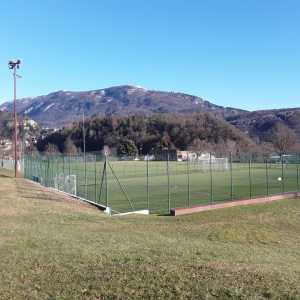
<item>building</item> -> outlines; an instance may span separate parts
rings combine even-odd
[[[190,151],[182,151],[178,150],[177,153],[177,161],[195,160],[197,159],[198,155],[196,152]]]

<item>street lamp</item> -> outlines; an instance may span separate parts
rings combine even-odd
[[[14,96],[14,105],[13,109],[14,115],[14,146],[15,172],[15,177],[18,177],[20,174],[19,151],[18,153],[18,131],[17,122],[16,103],[16,81],[17,77],[19,77],[16,72],[18,68],[19,69],[21,62],[20,58],[15,60],[12,60],[8,62],[8,66],[13,72],[13,76]]]

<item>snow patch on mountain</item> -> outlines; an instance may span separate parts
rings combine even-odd
[[[33,109],[32,105],[31,107],[30,107],[23,112],[26,114],[30,113]]]
[[[55,103],[52,103],[46,107],[43,111],[44,112],[48,111],[49,109],[55,105]]]

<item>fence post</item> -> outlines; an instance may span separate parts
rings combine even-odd
[[[147,158],[146,161],[146,172],[147,180],[146,178],[147,182],[147,208],[150,212],[150,202],[149,187],[149,155],[147,155],[146,158]]]
[[[24,154],[23,156],[23,173],[25,179],[26,177],[26,158]],[[1,169],[1,165],[0,167]]]
[[[26,155],[26,178],[30,178],[29,175],[30,170],[29,167],[29,155],[30,154]]]
[[[187,180],[188,194],[187,205],[189,208],[190,204],[190,167],[189,158],[188,156],[186,161],[187,163]]]
[[[252,164],[251,157],[249,157],[249,195],[251,200],[252,196],[252,175],[251,170]]]
[[[212,156],[210,152],[209,156],[210,155],[209,159],[210,173],[210,204],[214,203],[213,202],[213,181],[212,166]]]
[[[36,157],[36,159],[33,159],[33,155],[31,158],[31,164],[33,172],[37,177],[40,177],[41,175],[40,173],[40,169],[41,161],[39,157]]]
[[[60,186],[59,175],[59,157],[61,156],[57,156],[56,159],[56,171],[57,185],[58,190],[60,190]]]
[[[63,176],[65,179],[65,155],[61,156],[63,157]]]
[[[84,174],[85,180],[84,178],[85,182],[84,180],[85,184],[85,199],[87,199],[87,173],[86,158],[86,154],[84,151]]]
[[[230,196],[232,201],[233,199],[233,176],[232,161],[232,154],[230,151]]]
[[[54,157],[52,156],[51,160],[50,164],[51,163],[50,167],[51,169],[51,182],[53,189],[54,187]]]
[[[284,193],[285,189],[284,180],[285,182],[284,173],[284,168],[283,159],[283,155],[281,155],[281,185],[282,193]]]
[[[38,177],[40,177],[40,181],[42,185],[42,175],[43,177],[42,169],[42,165],[43,163],[41,157],[39,157],[37,162],[34,161],[35,168],[37,171]]]
[[[299,180],[299,170],[300,156],[298,156],[297,169],[297,191],[299,191],[300,190],[300,186],[299,183],[300,185]]]
[[[167,150],[167,165],[166,163],[167,171],[168,187],[168,209],[170,213],[171,210],[171,202],[170,187],[170,180],[169,165],[169,150]]]
[[[43,161],[44,163],[43,162],[44,171],[44,175],[45,179],[44,182],[44,186],[47,186],[47,179],[48,181],[47,172],[47,164],[48,158],[46,162],[45,158]]]
[[[37,169],[36,171],[35,164],[33,162],[33,155],[31,155],[30,158],[30,168],[31,176],[38,176]]]
[[[95,202],[97,202],[97,160],[95,155],[94,168],[94,187],[95,185],[94,192],[95,193],[94,198]]]
[[[47,181],[45,182],[47,182],[46,186],[50,187],[50,177],[49,179],[50,175],[50,159],[48,155],[47,164]]]
[[[268,162],[266,158],[265,162],[266,176],[266,188],[267,196],[269,196],[269,177],[268,166]]]
[[[31,177],[33,173],[33,170],[31,157],[30,155],[28,158],[28,165],[29,175],[27,176],[31,176],[29,178]]]
[[[104,164],[105,172],[105,178],[106,194],[106,207],[108,207],[108,195],[109,197],[108,192],[108,185],[107,170],[107,154],[105,154],[105,166]]]
[[[26,165],[25,156],[23,153],[23,175],[25,179],[26,177],[26,172],[25,167]],[[1,165],[0,167],[1,169]]]
[[[70,159],[71,155],[69,153],[68,158],[68,167],[69,177],[71,174],[71,164]]]
[[[35,162],[34,164],[33,156],[31,156],[30,161],[31,167],[31,171],[32,175],[39,176],[38,170],[37,170]]]

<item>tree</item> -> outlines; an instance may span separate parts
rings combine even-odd
[[[117,148],[117,154],[121,156],[125,155],[128,156],[135,156],[138,154],[138,150],[134,142],[135,141],[133,141],[129,139],[122,139],[119,143],[118,147]]]
[[[59,149],[58,148],[55,144],[50,143],[46,145],[45,150],[46,153],[52,153],[50,154],[60,153]]]
[[[292,150],[293,146],[296,144],[297,138],[295,132],[291,129],[285,125],[281,123],[278,123],[273,131],[272,138],[272,140],[274,147],[279,155],[287,154],[288,152]]]
[[[191,114],[177,114],[142,116],[130,116],[98,117],[86,120],[86,151],[101,151],[105,145],[116,150],[119,155],[137,155],[138,149],[144,154],[151,153],[157,151],[163,147],[184,150],[188,148],[192,148],[196,151],[214,151],[215,148],[220,152],[227,150],[226,146],[228,142],[235,142],[235,149],[239,148],[243,151],[248,151],[251,140],[244,134],[226,122],[216,118],[209,114],[197,113]],[[74,144],[80,149],[79,145],[83,145],[82,138],[82,125],[79,123],[74,123],[72,127],[64,128],[51,134],[46,135],[39,139],[37,146],[39,151],[44,151],[46,145],[50,143],[55,144],[61,152],[76,152],[74,145],[69,149],[70,144]],[[65,147],[67,138],[71,138],[72,142],[68,141],[69,146]]]
[[[64,145],[64,153],[71,154],[78,154],[78,150],[74,143],[70,137],[68,137],[65,142]]]

